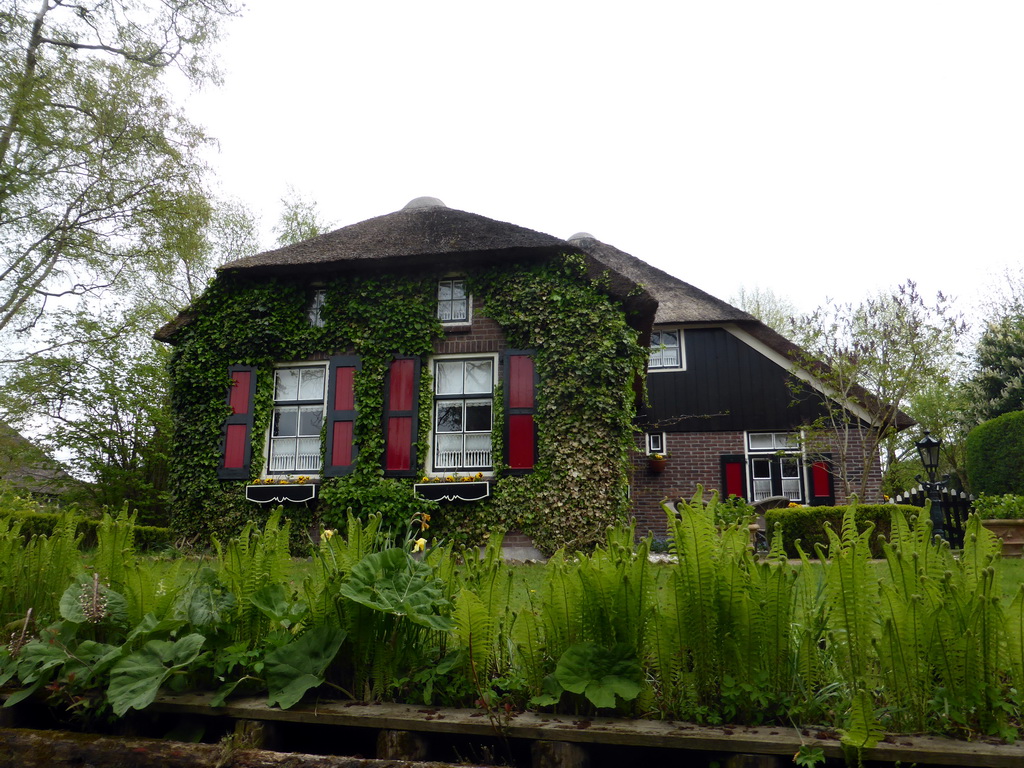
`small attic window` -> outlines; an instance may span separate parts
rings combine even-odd
[[[326,289],[317,289],[313,291],[307,310],[307,315],[311,326],[316,327],[323,327],[324,323],[322,315],[322,310],[326,296]]]
[[[465,280],[457,278],[438,280],[438,296],[437,315],[442,324],[466,324],[470,322],[470,298],[466,291]]]
[[[652,331],[648,366],[648,370],[680,370],[685,368],[683,352],[684,352],[683,333],[679,328],[674,330]]]

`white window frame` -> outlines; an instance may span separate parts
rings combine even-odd
[[[647,456],[655,453],[667,454],[667,437],[665,432],[649,432],[645,434],[645,450]]]
[[[661,328],[652,330],[651,342],[647,370],[651,373],[686,370],[686,361],[684,332],[682,328]],[[679,358],[677,364],[662,364],[659,358],[658,364],[654,364],[657,355],[662,355],[664,349],[671,348],[661,342],[655,343],[656,334],[674,334],[678,337],[678,352]]]
[[[799,432],[787,431],[754,431],[746,433],[746,470],[751,504],[777,494],[772,492],[771,485],[775,478],[770,469],[768,477],[755,478],[755,466],[762,461],[777,466],[779,474],[778,481],[783,495],[795,502],[806,502],[808,486],[802,436]],[[781,475],[785,468],[785,459],[796,460],[796,475]],[[798,486],[796,495],[786,493],[787,481],[796,481]],[[757,482],[769,482],[768,494],[759,495]]]
[[[277,364],[273,370],[274,374],[270,422],[265,433],[263,478],[273,478],[293,476],[303,476],[312,479],[320,479],[323,467],[323,453],[322,436],[326,413],[328,368],[326,363],[308,362]],[[280,404],[294,402],[296,407],[314,405],[319,402],[321,407],[321,429],[315,436],[319,466],[315,469],[290,469],[276,470],[271,467],[273,444],[276,439],[273,435],[275,419],[278,407],[286,407]],[[288,401],[280,401],[276,398],[277,392],[277,372],[286,369],[312,369],[318,368],[324,371],[324,389],[322,397],[318,402],[316,399]],[[314,439],[314,435],[296,436],[296,440],[303,436],[307,439]]]
[[[436,309],[438,319],[445,328],[464,327],[472,325],[472,296],[466,289],[466,280],[463,276],[454,275],[437,280],[435,301],[437,302]],[[466,306],[466,318],[443,320],[441,311],[442,301],[448,301],[454,303],[455,299],[441,299],[442,286],[447,283],[451,285],[453,291],[456,283],[461,284]]]
[[[429,477],[441,477],[457,474],[461,475],[482,473],[486,477],[493,477],[494,471],[493,445],[495,422],[495,391],[498,381],[498,355],[491,353],[470,355],[462,354],[439,355],[429,358],[433,394],[430,412],[429,450],[425,475]],[[437,404],[446,400],[460,400],[485,399],[481,396],[468,395],[454,396],[437,395],[437,377],[436,372],[438,363],[464,361],[490,361],[492,374],[489,398],[491,402],[491,429],[487,432],[491,462],[485,467],[441,468],[436,466],[437,426]],[[467,434],[483,434],[482,432],[472,432]]]
[[[323,288],[314,288],[310,297],[306,312],[309,322],[312,327],[324,327],[324,321],[322,313],[327,291]]]

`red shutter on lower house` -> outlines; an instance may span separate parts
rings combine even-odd
[[[536,426],[535,421],[537,376],[531,351],[507,350],[504,357],[505,443],[506,461],[510,474],[520,474],[533,470],[536,460]]]
[[[359,356],[338,356],[330,358],[327,400],[325,453],[323,473],[324,477],[336,477],[351,473],[354,469],[358,450],[356,445],[354,428],[357,416],[354,385],[356,372],[362,367]]]
[[[810,480],[809,505],[814,506],[835,506],[834,477],[830,455],[822,455],[815,458],[810,465]]]
[[[415,461],[415,445],[417,434],[417,410],[419,387],[420,359],[413,357],[396,357],[390,364],[385,384],[384,423],[385,448],[384,467],[386,476],[412,476],[416,474]]]
[[[253,417],[253,404],[256,387],[256,368],[249,366],[232,366],[227,370],[231,381],[227,395],[227,402],[230,412],[225,422],[222,443],[221,459],[217,474],[218,478],[223,480],[236,479],[250,479],[251,448]]]
[[[723,455],[720,460],[721,464],[722,487],[721,494],[723,499],[728,499],[730,495],[746,499],[747,495],[746,484],[746,457],[742,455]]]

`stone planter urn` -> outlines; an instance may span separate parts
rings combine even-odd
[[[981,519],[981,525],[1003,541],[1002,556],[1007,557],[1024,557],[1024,519]]]

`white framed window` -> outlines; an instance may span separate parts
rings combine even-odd
[[[274,374],[274,402],[267,455],[267,474],[286,474],[291,473],[318,474],[321,468],[321,432],[324,420],[325,400],[326,368],[321,365],[309,366],[292,366],[276,368]]]
[[[432,468],[433,472],[474,471],[490,470],[492,465],[493,392],[496,363],[494,357],[477,358],[438,358],[433,361],[434,393]]]
[[[646,444],[646,455],[657,453],[663,454],[666,453],[666,437],[665,433],[659,432],[650,432],[645,434]]]
[[[748,433],[748,447],[750,451],[780,451],[795,452],[800,450],[800,437],[798,433],[792,432],[766,432],[762,433]]]
[[[649,371],[666,370],[680,370],[685,368],[684,359],[683,332],[679,329],[673,330],[658,330],[652,331],[648,367]]]
[[[326,296],[326,289],[315,289],[312,293],[307,309],[307,315],[310,325],[314,327],[323,327],[324,323],[322,315],[322,311]]]
[[[470,323],[471,298],[466,291],[465,280],[458,278],[438,280],[437,299],[437,315],[442,324],[466,324]]]
[[[755,502],[774,496],[783,496],[795,502],[802,502],[804,498],[804,476],[799,433],[793,432],[765,432],[761,433],[748,433],[747,440],[751,486],[751,501]]]

